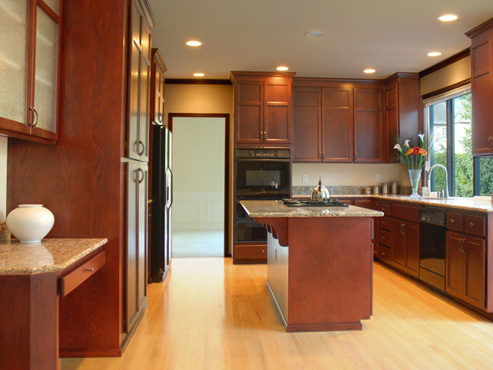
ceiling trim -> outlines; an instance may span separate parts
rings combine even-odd
[[[200,85],[204,84],[215,85],[232,85],[231,81],[230,80],[222,79],[165,79],[165,83],[168,84],[187,84],[196,85],[194,84]]]
[[[441,69],[470,55],[470,48],[467,48],[438,63],[426,69],[419,72],[419,77],[421,78],[432,73],[437,71]]]

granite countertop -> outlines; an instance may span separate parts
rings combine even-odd
[[[450,197],[446,199],[441,199],[428,197],[412,198],[408,195],[399,195],[389,194],[385,195],[363,194],[345,194],[343,195],[331,194],[331,198],[345,199],[350,198],[354,199],[359,198],[368,198],[384,200],[393,200],[423,205],[442,207],[452,208],[484,212],[493,212],[493,203],[490,197],[464,198],[465,197]],[[310,196],[304,195],[293,195],[293,198],[310,198]]]
[[[355,206],[343,207],[289,207],[278,201],[272,200],[245,200],[240,202],[247,212],[250,217],[333,217],[377,217],[385,215],[381,212]]]
[[[3,242],[0,246],[0,275],[28,275],[60,271],[99,248],[109,241],[101,237],[100,239],[44,239],[41,243],[31,244],[23,244],[17,241]]]

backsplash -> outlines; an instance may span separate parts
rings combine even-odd
[[[330,195],[358,195],[365,194],[366,186],[326,186],[327,190],[328,190]],[[292,196],[301,195],[311,195],[314,186],[292,186]],[[398,194],[406,195],[411,194],[411,186],[399,186]]]

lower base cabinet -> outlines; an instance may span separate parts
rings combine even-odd
[[[482,309],[484,308],[485,286],[485,240],[452,232],[446,232],[446,292],[474,306]]]
[[[267,243],[258,243],[256,244],[235,244],[233,248],[233,264],[244,264],[263,263],[267,263]]]
[[[419,225],[415,223],[394,219],[392,221],[392,244],[390,260],[391,264],[405,272],[406,272],[413,276],[418,277],[419,275]]]

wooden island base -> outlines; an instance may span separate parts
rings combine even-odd
[[[288,332],[311,331],[362,330],[361,320],[369,319],[372,313],[372,271],[373,253],[371,239],[371,217],[255,217],[256,221],[265,225],[268,231],[268,284],[276,305]]]

